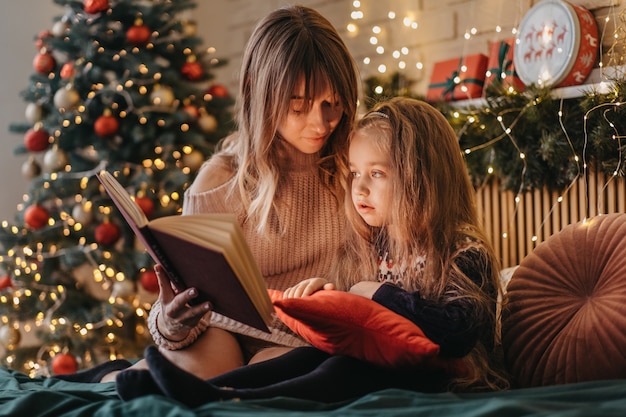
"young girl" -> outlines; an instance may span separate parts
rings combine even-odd
[[[506,381],[493,366],[496,322],[496,301],[499,289],[498,264],[491,247],[480,226],[474,202],[474,194],[454,131],[440,112],[425,102],[404,98],[396,98],[378,105],[360,120],[351,136],[349,151],[349,172],[345,207],[348,223],[345,246],[332,271],[331,279],[338,289],[353,292],[372,299],[416,323],[432,341],[440,345],[440,355],[448,357],[463,357],[470,372],[452,381],[451,389],[506,387]],[[321,278],[305,281],[285,292],[286,297],[307,295],[323,287],[332,288]]]
[[[236,213],[241,221],[245,236],[269,288],[283,290],[306,278],[326,275],[343,236],[343,188],[336,174],[340,163],[339,155],[346,152],[348,132],[354,123],[358,98],[358,79],[356,65],[338,33],[328,20],[312,9],[300,5],[276,9],[258,23],[247,44],[242,61],[237,109],[237,131],[223,141],[219,150],[205,164],[184,197],[183,214],[214,212]],[[187,371],[202,378],[208,378],[241,366],[281,354],[296,346],[304,345],[304,341],[277,320],[269,334],[243,326],[211,311],[209,302],[191,308],[188,302],[198,295],[194,287],[175,294],[161,268],[156,267],[160,286],[159,298],[150,311],[149,327],[154,340],[164,355]],[[63,377],[76,380],[113,381],[116,372],[130,365],[127,361],[114,361],[79,375]],[[145,368],[144,360],[133,367]]]

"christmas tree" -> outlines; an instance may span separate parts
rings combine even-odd
[[[71,372],[117,357],[138,358],[151,340],[145,325],[148,312],[159,291],[151,261],[94,176],[102,169],[115,174],[149,218],[180,214],[184,190],[189,186],[202,162],[210,155],[216,142],[232,129],[231,100],[227,90],[212,79],[211,70],[222,63],[210,48],[203,50],[193,22],[180,17],[196,6],[191,0],[54,0],[65,12],[52,20],[52,26],[35,37],[34,72],[23,94],[26,121],[11,125],[11,132],[24,135],[24,142],[14,153],[29,156],[21,171],[32,182],[12,221],[4,221],[0,228],[0,337],[2,365],[33,375]]]

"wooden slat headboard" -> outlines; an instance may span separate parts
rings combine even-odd
[[[623,178],[607,176],[601,173],[591,171],[583,174],[565,190],[561,192],[550,192],[546,190],[536,190],[518,195],[511,191],[501,191],[498,182],[494,179],[477,190],[477,208],[484,221],[484,225],[504,268],[515,266],[542,241],[565,226],[596,215],[618,212],[626,212],[626,182]]]

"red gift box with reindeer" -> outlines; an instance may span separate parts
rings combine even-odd
[[[514,50],[516,41],[514,37],[503,40],[489,43],[489,56],[484,89],[486,90],[493,82],[499,82],[503,88],[507,89],[511,87],[520,92],[525,89],[525,85],[517,74],[514,64]]]
[[[462,100],[481,97],[485,80],[488,61],[488,57],[483,54],[474,54],[466,56],[452,59],[435,63],[426,95],[426,100],[430,102]]]

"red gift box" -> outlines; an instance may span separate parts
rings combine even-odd
[[[433,102],[442,101],[462,100],[481,97],[488,63],[488,57],[483,54],[474,54],[463,57],[448,60],[435,63],[433,69],[426,97],[427,101]]]
[[[499,78],[504,88],[512,87],[518,91],[524,91],[525,85],[518,76],[514,64],[514,56],[515,38],[510,38],[499,41],[490,43],[489,50],[489,55],[485,85],[485,89]]]

